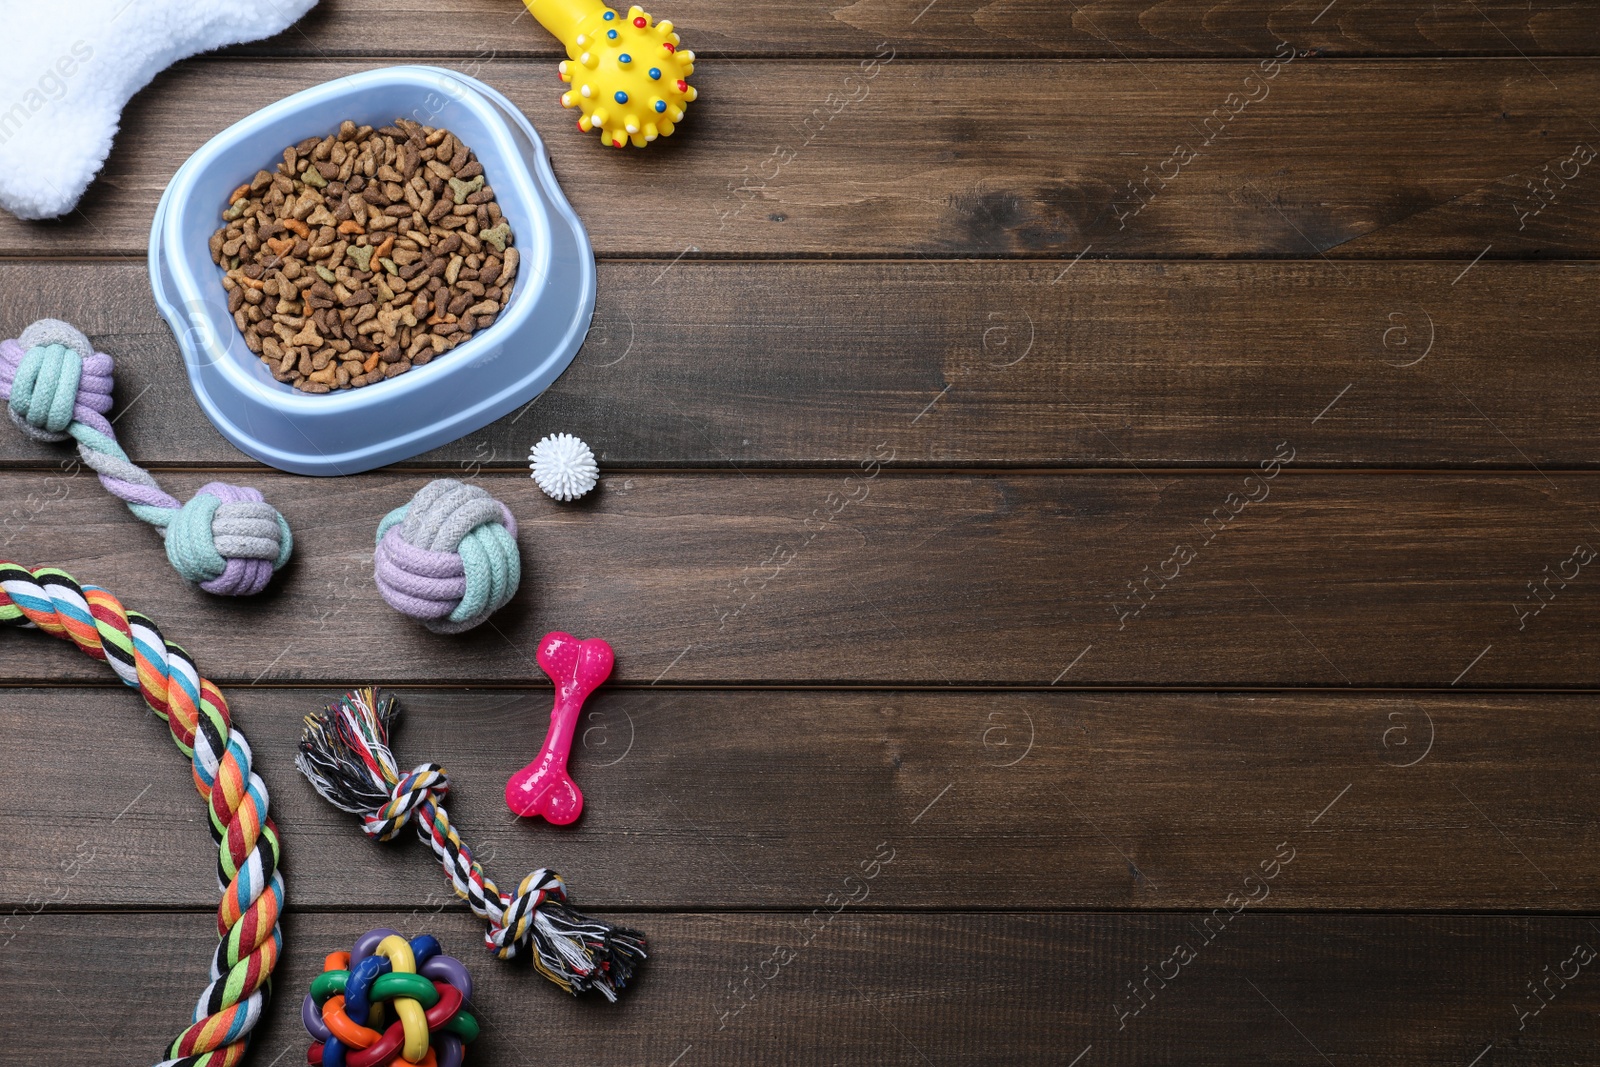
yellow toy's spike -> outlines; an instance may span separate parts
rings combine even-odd
[[[670,19],[656,22],[642,6],[632,3],[624,16],[599,0],[523,0],[530,13],[565,45],[570,61],[563,61],[557,70],[563,82],[572,82],[576,91],[562,94],[562,105],[581,109],[579,127],[587,133],[599,128],[603,143],[620,147],[630,143],[639,147],[670,133],[698,92],[686,82],[694,72],[694,53],[678,47],[680,40]]]

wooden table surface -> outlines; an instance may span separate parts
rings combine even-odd
[[[1570,0],[1068,0],[859,0],[849,3],[675,0],[669,14],[698,55],[700,97],[679,135],[641,152],[603,150],[559,107],[555,44],[510,0],[329,0],[276,39],[179,64],[133,100],[107,167],[73,215],[49,225],[0,219],[0,331],[52,314],[73,320],[118,360],[118,435],[180,497],[217,475],[260,487],[294,525],[297,553],[266,595],[240,604],[184,587],[155,536],[55,447],[0,430],[1,556],[62,566],[155,618],[223,688],[253,744],[285,845],[287,950],[251,1062],[302,1063],[298,1003],[323,956],[376,924],[436,933],[473,968],[485,1031],[474,1062],[529,1065],[955,1064],[1570,1064],[1599,1062],[1600,702],[1592,637],[1600,623],[1600,527],[1599,19]],[[284,475],[250,464],[203,419],[148,289],[144,253],[156,197],[189,152],[262,104],[343,73],[413,59],[476,75],[507,94],[537,125],[600,257],[596,323],[572,368],[531,407],[413,461],[336,483]],[[58,643],[12,632],[3,641],[1,1062],[150,1062],[186,1021],[215,942],[213,856],[201,807],[163,726],[100,666]],[[313,793],[291,764],[301,717],[349,684],[392,683],[406,708],[397,753],[451,770],[453,817],[503,881],[543,865],[565,874],[581,907],[645,928],[654,956],[621,1005],[570,1001],[527,970],[494,962],[419,843],[378,848]],[[522,525],[522,592],[490,625],[458,639],[430,635],[388,609],[372,585],[375,522],[435,476],[470,478],[510,504]],[[567,830],[511,820],[498,794],[542,739],[550,692],[531,651],[555,627],[611,640],[618,669],[585,718],[574,765],[588,808]],[[527,447],[556,430],[584,436],[602,459],[601,490],[576,506],[547,501],[526,476]]]

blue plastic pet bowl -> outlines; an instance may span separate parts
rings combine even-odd
[[[474,431],[540,395],[572,361],[590,324],[595,299],[596,267],[586,232],[556,183],[544,145],[529,121],[501,94],[472,78],[431,66],[398,66],[345,76],[273,103],[215,136],[179,168],[157,206],[150,242],[149,270],[157,306],[178,339],[192,388],[207,417],[238,449],[275,468],[306,475],[349,475],[408,458]],[[308,395],[274,379],[236,330],[208,244],[230,192],[262,169],[271,169],[289,144],[334,132],[344,118],[376,127],[390,124],[397,116],[450,129],[475,151],[513,233],[522,260],[511,299],[493,324],[424,366],[363,388]]]

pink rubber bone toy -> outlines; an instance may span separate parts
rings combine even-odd
[[[507,780],[504,800],[512,811],[523,818],[540,815],[554,825],[568,825],[577,819],[584,803],[581,791],[566,771],[575,728],[585,699],[606,680],[612,669],[614,657],[610,644],[601,639],[579,640],[564,632],[547,633],[537,648],[537,662],[555,684],[555,698],[547,736],[538,757]]]

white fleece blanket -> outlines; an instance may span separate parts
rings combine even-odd
[[[0,206],[25,219],[59,217],[74,207],[107,158],[123,109],[131,97],[159,72],[184,57],[226,45],[263,38],[282,31],[310,10],[317,0],[0,0],[0,26],[4,26],[4,61],[0,63]]]

